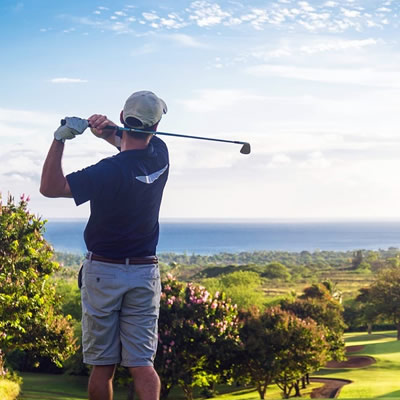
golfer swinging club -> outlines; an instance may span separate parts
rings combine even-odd
[[[169,170],[169,158],[166,144],[156,136],[141,132],[123,132],[121,136],[116,130],[104,127],[108,125],[117,126],[105,116],[96,114],[85,120],[73,117],[65,119],[65,123],[55,131],[54,138],[43,167],[40,190],[45,197],[72,197],[77,205],[90,201],[91,213],[84,234],[88,253],[80,272],[81,279],[83,354],[84,362],[93,366],[88,388],[90,400],[113,400],[112,381],[117,363],[127,367],[134,380],[135,388],[140,400],[158,400],[160,389],[159,377],[153,367],[158,339],[157,326],[161,288],[156,249],[159,233],[158,221],[160,205]],[[64,176],[61,165],[64,142],[82,133],[89,126],[96,137],[102,138],[120,150],[118,154],[79,171]],[[127,100],[120,116],[123,126],[156,132],[161,117],[168,111],[165,102],[150,91],[140,91],[132,94]]]

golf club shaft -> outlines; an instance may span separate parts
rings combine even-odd
[[[108,125],[101,129],[110,129],[118,131],[122,133],[123,131],[130,132],[134,132],[150,134],[159,135],[163,135],[177,137],[196,139],[211,141],[220,142],[239,144],[243,145],[240,151],[243,154],[250,154],[251,150],[251,146],[248,142],[228,140],[222,139],[213,138],[196,136],[171,133],[155,131],[150,131],[131,128],[128,128],[111,125]],[[65,119],[61,119],[61,125],[65,125],[66,121]],[[89,126],[90,128],[90,123]]]
[[[118,127],[109,125],[104,128],[107,129],[116,129],[120,131],[134,132],[145,133],[151,133],[155,135],[162,135],[179,137],[196,139],[212,141],[231,143],[240,144],[247,144],[247,142],[229,140],[212,138],[196,136],[179,134],[171,133],[156,131],[149,131],[130,128]]]

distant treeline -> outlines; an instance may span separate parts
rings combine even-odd
[[[198,281],[202,279],[214,277],[238,271],[249,271],[257,273],[260,277],[268,279],[278,279],[282,281],[297,281],[301,279],[309,279],[315,277],[321,273],[326,274],[332,272],[339,273],[374,274],[385,268],[400,266],[400,249],[392,247],[386,250],[381,249],[376,251],[372,250],[338,251],[317,251],[311,252],[307,251],[297,252],[273,251],[263,251],[232,253],[222,253],[211,255],[165,253],[159,254],[162,273],[172,272],[176,277],[185,281],[193,280]],[[55,252],[55,259],[65,267],[72,267],[76,269],[81,265],[84,259],[84,255]]]
[[[167,264],[196,265],[200,266],[221,265],[227,265],[231,264],[235,265],[262,264],[273,262],[279,262],[287,266],[294,265],[305,265],[317,268],[325,267],[339,268],[354,267],[354,263],[358,260],[373,263],[390,260],[400,259],[400,248],[391,247],[386,250],[381,249],[376,251],[372,250],[336,251],[318,251],[311,252],[307,251],[297,252],[275,251],[262,251],[231,253],[221,253],[210,255],[163,253],[158,255],[160,262]],[[60,252],[55,252],[55,260],[66,266],[76,266],[81,264],[85,258],[84,255]]]
[[[363,259],[377,259],[386,260],[390,258],[395,258],[400,256],[400,248],[391,247],[386,250],[381,249],[376,251],[372,250],[334,251],[316,251],[312,252],[306,251],[298,252],[276,251],[262,251],[231,253],[220,253],[212,255],[183,254],[169,253],[165,253],[159,254],[160,260],[165,263],[174,263],[192,265],[240,264],[263,264],[276,261],[286,265],[314,265],[318,267],[324,266],[339,267],[352,266],[352,262],[353,258],[361,253]]]

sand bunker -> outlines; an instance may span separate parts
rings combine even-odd
[[[338,397],[342,387],[345,385],[352,383],[352,381],[348,380],[341,379],[327,378],[311,378],[310,380],[313,382],[320,382],[324,383],[324,386],[314,389],[311,394],[311,398],[334,398]],[[326,368],[361,368],[369,366],[375,363],[376,361],[372,356],[347,356],[347,360],[339,362],[337,361],[331,361],[326,364]],[[346,347],[346,354],[357,352],[363,350],[365,346],[361,345],[359,346],[350,346]]]
[[[346,361],[329,361],[326,365],[327,368],[361,368],[369,366],[377,361],[373,357],[367,356],[348,356]]]

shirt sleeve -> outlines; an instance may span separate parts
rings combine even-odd
[[[164,162],[169,165],[169,158],[168,149],[164,141],[159,138],[160,137],[154,136],[153,136],[150,142],[152,144],[157,155],[157,157],[159,157],[163,158]]]
[[[116,189],[120,181],[120,177],[116,167],[106,160],[103,160],[96,164],[86,168],[67,175],[66,178],[70,187],[72,195],[77,206],[78,206],[90,200],[94,200],[100,197],[105,190],[112,191]]]

